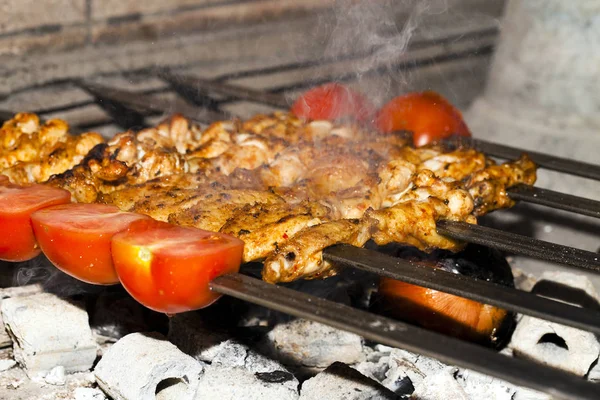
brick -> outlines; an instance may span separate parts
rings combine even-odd
[[[93,20],[96,20],[134,14],[148,14],[171,10],[175,10],[184,7],[203,6],[223,2],[223,0],[172,0],[168,1],[160,0],[147,0],[143,1],[135,0],[92,0],[91,16]]]
[[[30,296],[9,298],[3,300],[0,308],[7,330],[13,341],[14,356],[16,361],[24,367],[29,377],[44,376],[55,367],[63,366],[66,372],[88,371],[96,358],[97,350],[88,321],[87,312],[80,306],[49,293],[42,293]]]
[[[307,13],[319,8],[331,6],[333,0],[308,0],[300,2],[293,0],[260,0],[236,4],[227,4],[204,8],[166,15],[156,15],[143,17],[139,20],[128,22],[122,22],[118,24],[98,23],[92,26],[91,37],[93,43],[113,43],[124,40],[157,40],[175,33],[211,30],[226,27],[231,27],[231,24],[245,24],[279,18],[283,16],[288,17]]]
[[[66,25],[76,23],[84,23],[86,16],[85,0],[48,0],[41,3],[35,0],[3,0],[0,4],[0,34],[45,26],[51,26]]]

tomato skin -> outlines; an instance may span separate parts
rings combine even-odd
[[[126,231],[116,234],[112,241],[112,253],[114,265],[122,284],[132,297],[145,306],[156,311],[172,314],[194,310],[207,307],[219,298],[220,294],[210,291],[209,282],[218,276],[239,271],[243,252],[243,242],[236,238],[219,233],[209,232],[193,228],[188,228],[157,221],[135,221]]]
[[[141,214],[122,212],[115,206],[99,204],[89,204],[74,203],[50,207],[34,212],[31,217],[34,232],[41,249],[49,260],[60,270],[82,281],[93,284],[104,285],[116,284],[120,281],[113,266],[111,254],[111,239],[113,235],[126,229],[134,221],[151,218]]]
[[[291,112],[298,117],[313,120],[334,120],[347,118],[353,120],[364,122],[370,119],[374,113],[375,108],[369,100],[361,94],[345,86],[338,83],[329,83],[311,89],[302,94],[291,107]]]
[[[14,262],[27,261],[39,255],[41,251],[36,242],[30,218],[32,213],[40,209],[51,206],[70,202],[71,194],[65,190],[44,185],[30,185],[24,186],[14,185],[5,181],[0,183],[0,225],[1,229],[0,240],[0,260]]]
[[[462,136],[472,136],[463,119],[462,114],[443,97],[432,90],[420,93],[411,93],[392,99],[381,108],[375,119],[375,125],[382,132],[388,132],[405,130],[413,132],[413,142],[417,147],[441,140],[456,134]]]

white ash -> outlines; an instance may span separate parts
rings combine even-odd
[[[0,289],[0,305],[3,299],[14,297],[27,296],[43,292],[43,287],[39,284],[16,287],[4,288]],[[10,337],[4,327],[4,323],[1,312],[0,315],[0,348],[8,347],[12,345],[12,341]]]
[[[0,372],[6,371],[16,366],[17,365],[16,361],[15,361],[11,359],[3,359],[1,360],[0,361]]]
[[[231,334],[221,327],[216,327],[207,323],[201,316],[196,313],[184,313],[173,316],[169,321],[169,328],[168,339],[185,353],[200,361],[208,362],[212,362],[215,355],[219,353],[223,342],[231,338]]]
[[[463,388],[454,377],[455,369],[450,367],[448,368],[428,376],[424,379],[416,386],[415,390],[410,399],[419,400],[445,400],[449,399],[458,400],[471,400],[475,398],[470,398]]]
[[[191,357],[185,354],[159,334],[151,333],[133,333],[122,338],[107,351],[97,365],[94,371],[99,386],[112,398],[118,400],[154,400],[159,397],[167,399],[190,400],[194,398],[203,369],[203,365]]]
[[[17,362],[25,367],[29,376],[43,376],[56,366],[63,366],[68,373],[89,370],[96,357],[97,349],[88,321],[88,315],[81,305],[58,297],[48,293],[42,293],[30,296],[9,298],[2,301],[1,309],[7,330],[13,340],[14,348],[14,356]]]
[[[526,358],[557,368],[568,371],[580,376],[585,376],[600,355],[600,343],[595,335],[589,332],[528,316],[520,316],[509,345],[515,356]],[[585,276],[566,272],[552,271],[544,273],[532,290],[542,295],[550,295],[557,300],[566,301],[576,305],[580,304],[598,306],[598,294],[592,282]]]
[[[44,378],[45,382],[52,385],[62,386],[66,383],[66,379],[65,368],[62,366],[57,366],[52,369]]]
[[[464,369],[460,369],[454,373],[455,379],[460,383],[465,393],[472,399],[501,400],[513,400],[517,390],[513,385],[497,379],[471,370]]]
[[[107,398],[101,390],[94,388],[76,388],[74,392],[74,400],[107,400]]]
[[[342,363],[336,362],[312,378],[305,381],[302,385],[300,399],[303,400],[340,399],[355,400],[388,400],[397,399],[400,397],[376,381],[362,374],[358,371]]]
[[[600,384],[600,359],[594,363],[594,364],[590,370],[587,377],[590,381]]]
[[[264,345],[270,354],[288,364],[324,368],[337,361],[349,364],[354,364],[364,360],[363,344],[361,336],[324,325],[319,323],[301,319],[297,319],[292,321],[278,324],[265,337]]]
[[[276,373],[252,373],[247,369],[242,367],[224,368],[210,365],[206,367],[203,375],[201,376],[196,398],[198,400],[208,399],[231,400],[243,399],[248,400],[294,400],[298,399],[298,382],[292,374],[286,372]]]

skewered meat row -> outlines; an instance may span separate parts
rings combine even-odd
[[[533,184],[535,180],[535,165],[525,156],[514,162],[498,165],[484,155],[471,149],[447,150],[440,146],[430,146],[414,149],[400,133],[383,135],[350,125],[336,125],[327,121],[304,122],[284,112],[271,115],[260,115],[246,121],[221,121],[204,130],[177,115],[154,128],[118,134],[106,143],[99,143],[83,156],[78,152],[61,152],[66,168],[47,179],[46,174],[22,174],[10,173],[28,163],[30,170],[47,165],[48,153],[40,150],[36,157],[10,164],[8,174],[15,183],[42,182],[69,190],[76,201],[112,204],[123,210],[139,212],[163,221],[231,234],[245,241],[244,261],[264,260],[263,279],[272,282],[328,276],[335,273],[335,267],[323,260],[321,250],[338,242],[361,246],[371,239],[380,244],[404,242],[425,250],[436,248],[458,251],[463,244],[436,234],[435,221],[443,219],[476,223],[476,217],[498,208],[511,206],[512,202],[506,193],[506,188],[518,183]],[[79,137],[67,136],[59,143],[68,149]],[[5,141],[2,155],[15,151]],[[2,129],[10,130],[19,125],[13,120]]]

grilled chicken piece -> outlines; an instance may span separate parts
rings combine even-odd
[[[449,151],[441,146],[411,147],[402,135],[372,133],[355,126],[339,126],[327,121],[304,122],[289,114],[276,113],[271,115],[259,115],[247,121],[220,121],[203,130],[178,115],[153,128],[119,134],[107,143],[98,144],[89,152],[84,148],[94,142],[82,136],[79,151],[66,134],[66,124],[54,121],[41,126],[35,116],[20,114],[3,128],[0,166],[14,169],[13,180],[42,180],[51,173],[62,172],[49,179],[48,183],[70,190],[76,201],[114,204],[123,210],[141,212],[163,221],[231,234],[245,240],[244,261],[265,260],[264,279],[271,282],[329,276],[337,270],[322,259],[322,249],[339,242],[362,246],[369,238],[380,244],[404,242],[425,250],[436,248],[459,250],[463,244],[436,234],[436,221],[443,219],[476,223],[476,217],[495,209],[512,205],[505,189],[519,183],[534,184],[536,167],[525,156],[515,162],[498,165],[477,151],[464,148]],[[29,162],[50,166],[43,171],[23,166]],[[87,156],[77,165],[67,170],[65,165],[73,165],[85,151]],[[57,142],[68,149],[54,152]]]
[[[322,259],[322,249],[337,244],[344,243],[361,247],[370,239],[373,221],[369,218],[358,220],[341,219],[305,228],[300,231],[284,245],[280,247],[265,260],[262,274],[263,280],[273,283],[278,282],[290,282],[299,278],[323,278],[336,273],[332,265]]]
[[[330,209],[318,203],[305,202],[298,205],[284,203],[247,205],[238,209],[221,228],[220,232],[236,236],[245,242],[244,255],[244,261],[261,260],[277,249],[290,238],[295,236],[301,229],[319,224],[330,217]]]
[[[33,114],[20,113],[16,115],[13,119],[5,122],[0,130],[0,173],[9,177],[13,183],[22,184],[26,183],[45,182],[53,175],[68,170],[81,161],[88,152],[96,145],[103,142],[103,138],[97,133],[86,133],[75,136],[68,134],[69,126],[62,120],[51,120],[41,125],[37,116]]]

